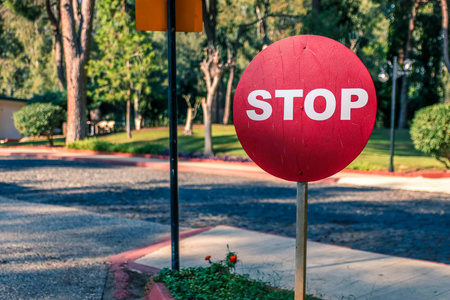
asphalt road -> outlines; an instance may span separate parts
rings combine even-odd
[[[0,196],[0,300],[39,300],[96,299],[118,299],[111,296],[111,279],[115,274],[104,262],[112,256],[125,251],[142,246],[143,241],[153,242],[169,234],[170,227],[149,222],[96,214],[67,207],[29,203],[8,199]],[[146,281],[135,280],[142,277],[148,280],[148,276],[136,276],[136,272],[130,272],[132,286],[144,286]],[[130,290],[125,299],[142,299],[143,289],[139,291]]]
[[[450,264],[450,198],[448,194],[418,192],[317,183],[309,186],[308,239],[363,250]],[[170,222],[169,175],[167,171],[102,164],[10,157],[0,157],[0,194],[8,198],[74,207],[97,212],[166,224]],[[295,237],[296,184],[291,182],[254,180],[246,178],[188,173],[179,173],[180,213],[181,226],[200,227],[214,225],[227,225]]]

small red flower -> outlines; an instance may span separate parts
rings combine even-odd
[[[237,261],[237,256],[233,256],[235,255],[229,257],[231,258],[229,259],[231,263],[236,263]]]
[[[207,256],[206,255],[205,260],[210,260],[211,256]]]

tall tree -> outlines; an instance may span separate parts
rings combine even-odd
[[[419,11],[416,22],[414,36],[414,44],[416,45],[413,49],[411,58],[413,59],[413,71],[410,72],[409,79],[410,84],[408,104],[408,121],[413,117],[415,111],[423,107],[439,102],[444,96],[444,85],[446,72],[443,72],[445,68],[443,51],[442,50],[442,38],[439,1],[430,1],[422,5]],[[418,70],[422,70],[419,74]]]
[[[447,69],[448,72],[450,72],[450,60],[448,50],[448,25],[449,21],[448,8],[447,0],[440,0],[441,6],[442,19],[442,23],[443,45],[443,53],[445,65]]]
[[[86,99],[87,71],[86,67],[89,61],[95,0],[82,0],[81,2],[68,0],[61,0],[60,6],[61,14],[61,22],[64,52],[66,69],[67,87],[67,123],[66,144],[85,138],[86,131]]]
[[[97,4],[97,16],[95,24],[96,31],[95,40],[98,49],[89,65],[89,74],[96,84],[91,93],[95,100],[121,103],[126,103],[126,129],[128,138],[131,138],[131,100],[134,99],[134,112],[139,113],[139,97],[143,97],[149,94],[150,89],[147,85],[147,79],[155,68],[152,63],[153,55],[149,34],[145,32],[140,32],[135,29],[134,13],[134,7],[125,0],[105,0]]]
[[[313,0],[311,9],[309,9],[303,23],[302,33],[321,35],[338,40],[345,39],[350,34],[358,30],[357,21],[357,17],[360,11],[361,0],[345,0],[341,1],[333,0],[325,0],[319,1]]]
[[[408,27],[408,31],[406,43],[404,50],[399,59],[401,63],[409,59],[410,57],[413,45],[413,32],[415,28],[415,24],[417,17],[418,12],[420,5],[427,1],[421,0],[415,0],[413,8],[409,20]],[[400,110],[398,128],[407,128],[408,108],[408,76],[403,76],[401,85],[400,94]]]
[[[223,13],[219,14],[219,30],[221,33],[226,32],[224,47],[227,51],[227,61],[230,66],[229,71],[229,75],[227,81],[223,119],[223,124],[228,124],[231,114],[231,99],[236,69],[244,69],[250,60],[260,51],[272,43],[272,41],[298,33],[300,28],[297,26],[305,14],[304,8],[301,4],[297,5],[289,5],[288,1],[280,0],[276,1],[264,0],[241,0],[228,3]],[[238,56],[240,56],[240,60],[238,62]],[[224,37],[218,39],[224,40]],[[245,59],[241,56],[247,56]]]
[[[392,61],[393,56],[397,56],[401,66],[408,57],[413,61],[413,69],[407,76],[403,76],[399,80],[400,86],[400,101],[399,105],[398,126],[403,128],[407,126],[415,111],[423,106],[438,102],[444,94],[443,88],[442,67],[442,43],[441,28],[442,24],[441,15],[440,0],[402,0],[394,2],[388,1],[382,1],[381,9],[386,12],[386,17],[390,21],[387,58]]]
[[[14,12],[29,21],[34,22],[40,18],[44,18],[44,14],[46,14],[47,18],[50,22],[53,35],[53,42],[55,53],[55,58],[59,90],[62,91],[65,89],[65,81],[63,59],[62,40],[60,26],[60,7],[59,0],[57,0],[53,3],[48,0],[40,0],[36,1],[24,0],[5,0],[6,6]]]
[[[0,6],[0,93],[11,96],[27,98],[40,93],[57,88],[54,60],[52,58],[52,41],[51,30],[48,22],[41,13],[40,7],[34,7],[37,9],[30,9],[26,15],[17,12],[22,8],[13,6],[14,2],[6,1],[4,6]]]
[[[229,74],[227,82],[226,92],[225,99],[224,113],[222,121],[224,125],[228,125],[230,119],[231,109],[231,98],[233,86],[233,82],[235,77],[235,72],[236,66],[235,62],[236,58],[233,54],[237,52],[238,51],[232,51],[229,47],[227,50],[228,59],[228,63],[230,64]]]
[[[252,56],[259,52],[264,44],[269,44],[269,35],[280,36],[286,27],[293,28],[292,24],[298,21],[295,16],[289,15],[293,6],[289,7],[288,1],[279,1],[273,4],[268,0],[259,0],[255,1],[251,0],[229,1],[205,0],[203,3],[203,20],[206,37],[205,57],[200,67],[203,73],[207,91],[205,99],[202,104],[205,129],[205,144],[204,153],[208,155],[213,154],[212,137],[212,111],[213,105],[217,104],[217,92],[222,78],[226,71],[230,69],[229,83],[227,84],[226,105],[224,122],[227,122],[229,115],[229,106],[231,102],[231,90],[233,82],[238,49],[240,46],[242,33],[252,27],[256,30],[251,32],[257,35],[257,51],[252,51]],[[280,15],[279,23],[276,29],[270,27],[266,18]],[[249,22],[249,17],[256,20],[242,27],[240,26]],[[252,39],[255,40],[255,36],[248,37],[247,41]],[[276,7],[271,14],[273,6]],[[294,22],[286,21],[290,19]],[[224,54],[227,53],[228,59]]]
[[[207,39],[207,45],[205,49],[205,54],[204,59],[199,66],[203,73],[207,91],[207,95],[204,101],[202,101],[203,117],[205,129],[204,148],[204,154],[209,155],[213,155],[212,132],[212,110],[213,104],[219,84],[224,73],[232,65],[228,62],[224,64],[221,61],[220,50],[217,44],[217,35],[216,37],[217,27],[218,8],[219,0],[202,0],[203,10],[203,19],[204,27]]]
[[[65,91],[65,86],[64,63],[63,61],[64,59],[62,43],[62,38],[60,26],[61,19],[60,0],[56,0],[56,3],[51,3],[50,0],[45,0],[45,7],[48,17],[50,21],[54,39],[55,59],[58,78],[58,84],[60,91]]]
[[[224,73],[230,66],[234,62],[228,62],[224,64],[221,63],[220,51],[218,46],[214,47],[211,43],[205,50],[205,58],[201,63],[200,67],[203,72],[207,90],[207,97],[202,100],[203,117],[205,129],[204,152],[207,155],[213,155],[212,132],[212,108],[214,99],[221,79]]]

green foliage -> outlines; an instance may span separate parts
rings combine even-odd
[[[418,150],[431,155],[441,162],[450,170],[450,104],[436,104],[421,109],[417,111],[413,120],[410,132],[415,148]]]
[[[409,20],[415,1],[407,0],[392,1],[384,0],[332,0],[308,1],[226,0],[213,2],[218,5],[215,30],[215,46],[219,46],[222,64],[228,60],[227,50],[231,50],[236,62],[234,88],[247,65],[265,45],[289,36],[300,34],[320,34],[336,39],[348,46],[357,38],[356,52],[369,70],[373,78],[377,77],[380,65],[396,56],[402,61],[407,41]],[[137,95],[139,99],[139,110],[148,125],[163,125],[167,111],[167,55],[166,34],[161,32],[139,32],[135,30],[134,1],[107,0],[97,1],[89,69],[89,109],[101,108],[102,112],[115,114],[114,120],[122,120],[120,115],[126,109],[113,106]],[[22,98],[27,98],[57,89],[57,77],[52,48],[52,29],[45,12],[44,0],[0,0],[0,94]],[[410,56],[413,61],[413,70],[409,75],[409,120],[417,109],[439,102],[445,95],[446,73],[442,61],[441,13],[439,0],[421,1],[414,28]],[[203,48],[207,45],[206,33],[177,33],[177,78],[180,113],[177,120],[182,121],[186,106],[180,95],[189,93],[193,98],[205,94],[205,84],[199,66],[204,57]],[[378,103],[378,125],[385,126],[389,124],[390,116],[391,82],[381,83],[375,80]],[[217,96],[219,119],[228,76],[228,71],[223,77]],[[319,4],[319,9],[312,9],[312,3]]]
[[[53,105],[49,103],[35,103],[24,107],[14,114],[14,120],[15,126],[22,135],[29,137],[44,135],[48,138],[50,145],[53,146],[53,130],[61,125],[61,123],[65,118],[65,114],[62,108]]]
[[[52,32],[48,19],[44,18],[43,14],[38,13],[41,6],[35,6],[29,1],[5,1],[10,5],[0,6],[0,94],[22,98],[28,98],[35,94],[39,94],[49,90],[53,90],[57,88],[57,80],[55,62],[52,55]],[[32,9],[28,11],[24,7],[20,14],[17,10],[21,7],[15,7],[15,5],[31,5]]]
[[[115,0],[106,0],[97,2],[96,11],[96,17],[94,27],[95,32],[94,37],[95,48],[89,63],[88,72],[91,79],[90,90],[89,94],[97,103],[102,101],[117,102],[123,102],[130,99],[132,95],[136,94],[140,97],[150,94],[150,89],[147,84],[147,79],[149,75],[155,68],[152,61],[154,55],[152,51],[151,41],[148,33],[135,30],[134,9],[127,1]]]
[[[240,275],[235,273],[236,254],[230,251],[225,260],[217,262],[211,262],[209,256],[204,259],[209,260],[209,266],[205,267],[198,267],[184,268],[179,271],[173,270],[166,268],[162,269],[158,275],[152,279],[156,282],[161,282],[165,284],[176,299],[191,300],[242,299],[262,299],[271,300],[294,299],[294,291],[278,289],[271,287],[265,282],[250,279],[249,275]],[[308,294],[306,299],[319,299],[309,295]]]
[[[96,138],[86,138],[86,139],[75,141],[66,146],[68,149],[83,150],[88,150],[104,152],[108,152],[112,144],[108,142],[100,140]]]
[[[69,149],[85,150],[89,150],[103,152],[118,152],[122,153],[145,154],[158,154],[164,151],[165,147],[159,144],[136,144],[128,143],[116,144],[94,138],[89,138],[87,139],[81,140],[70,143],[67,147]]]
[[[61,92],[57,90],[50,90],[52,91],[47,91],[41,94],[37,94],[32,97],[29,101],[29,103],[50,103],[56,106],[60,106],[61,107],[65,110],[67,110],[67,91]]]
[[[342,1],[332,0],[323,0],[321,3],[321,8],[320,12],[310,9],[304,21],[304,29],[307,33],[320,35],[332,38],[337,40],[348,37],[346,36],[356,30],[356,20],[358,17],[358,11],[360,4],[360,0],[346,0]]]
[[[415,111],[423,107],[437,103],[444,97],[442,50],[442,43],[441,14],[440,1],[434,0],[420,2],[412,34],[412,39],[411,50],[409,58],[413,60],[413,69],[408,76],[409,87],[408,92],[408,104],[407,119],[411,121]],[[398,56],[400,65],[405,54],[410,18],[416,1],[404,0],[398,1],[380,1],[380,10],[384,12],[386,18],[390,21],[388,41],[389,48],[386,58],[392,62],[394,56]],[[388,124],[390,115],[389,112],[390,102],[389,97],[391,90],[385,89],[377,92],[377,96],[385,102],[381,104],[385,118],[385,124]],[[398,80],[398,93],[400,93],[400,84],[402,80]],[[386,84],[390,87],[390,83]]]
[[[35,5],[36,1],[24,0],[5,0],[3,4],[5,5],[5,7],[19,15],[30,21],[34,21],[36,20],[41,16],[42,12],[42,7],[39,5]]]

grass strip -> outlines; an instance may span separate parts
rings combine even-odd
[[[112,152],[142,153],[155,154],[167,153],[169,146],[169,133],[167,128],[161,127],[159,128],[146,128],[142,130],[132,132],[132,138],[128,139],[125,133],[117,133],[96,137],[95,142],[91,142],[92,138],[86,140],[88,142],[80,141],[78,145],[69,146],[73,149],[87,149],[99,151]],[[431,169],[445,171],[443,164],[431,157],[414,149],[408,130],[396,130],[394,161],[396,171],[407,172]],[[390,158],[390,134],[389,129],[375,128],[364,151],[346,168],[360,170],[388,170]],[[234,157],[238,160],[249,159],[238,139],[233,125],[215,125],[213,127],[213,139],[214,151],[217,158],[226,157]],[[194,135],[184,136],[181,126],[178,135],[178,149],[181,155],[187,157],[200,157],[198,154],[203,152],[204,142],[204,130],[202,125],[194,125]],[[21,145],[28,146],[47,145],[47,140],[38,140],[20,143],[16,142],[7,143],[3,145]],[[56,138],[54,142],[58,146],[64,146],[64,138]]]

